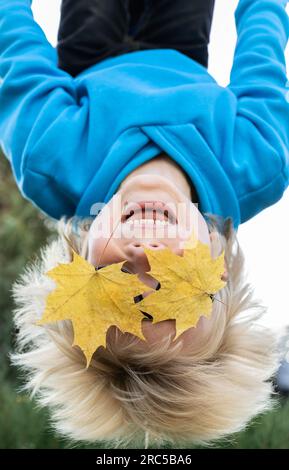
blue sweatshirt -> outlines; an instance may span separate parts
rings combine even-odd
[[[236,13],[238,39],[229,86],[225,88],[218,85],[204,67],[174,49],[158,49],[133,52],[107,59],[91,67],[75,78],[57,68],[57,54],[33,18],[30,0],[0,0],[0,140],[3,151],[11,163],[14,175],[22,194],[47,214],[56,219],[64,215],[91,216],[94,203],[109,201],[125,177],[135,168],[164,151],[188,174],[198,194],[199,210],[233,218],[235,228],[281,198],[288,185],[289,143],[289,95],[287,85],[284,51],[288,39],[289,23],[284,0],[240,0]]]

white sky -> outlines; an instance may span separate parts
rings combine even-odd
[[[289,226],[289,190],[287,190],[282,200],[273,206],[265,210],[249,221],[239,227],[238,238],[246,256],[248,277],[255,288],[255,293],[268,308],[266,323],[277,328],[285,324],[289,324],[289,298],[287,301],[287,288],[289,294],[289,248],[288,244]],[[216,5],[211,38],[209,71],[220,84],[225,86],[228,82],[236,38],[234,19],[234,11],[237,5],[237,0],[216,0]],[[55,46],[59,18],[60,0],[34,0],[33,7],[35,18],[43,29],[49,41]],[[289,47],[286,52],[287,64],[289,64]]]

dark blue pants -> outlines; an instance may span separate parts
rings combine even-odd
[[[208,47],[215,0],[62,0],[61,13],[57,48],[60,67],[75,76],[87,68],[107,58],[138,50],[161,48],[171,48],[179,51],[206,67],[208,66]]]

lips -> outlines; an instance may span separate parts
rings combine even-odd
[[[125,205],[125,209],[121,219],[122,224],[128,221],[141,220],[150,220],[155,221],[167,222],[171,224],[177,224],[178,222],[175,214],[171,207],[167,204],[163,202],[159,201],[141,201],[133,203],[128,203]]]

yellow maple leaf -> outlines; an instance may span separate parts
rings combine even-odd
[[[210,296],[214,294],[227,284],[220,279],[224,271],[224,251],[218,258],[212,259],[209,246],[198,241],[192,244],[196,247],[188,249],[191,244],[187,243],[182,256],[177,255],[168,248],[154,251],[144,247],[151,269],[148,273],[160,282],[160,289],[151,293],[138,304],[140,308],[153,316],[153,322],[157,322],[168,319],[176,319],[176,337],[184,331],[189,328],[196,325],[201,315],[209,316],[212,310],[212,300]]]
[[[57,283],[56,289],[48,295],[46,306],[43,317],[37,324],[45,324],[68,319],[72,321],[74,332],[74,345],[78,345],[83,351],[86,357],[88,366],[94,353],[99,346],[106,345],[106,331],[111,325],[115,325],[123,332],[128,331],[144,340],[141,328],[142,315],[134,301],[134,297],[144,292],[144,285],[134,274],[128,275],[121,271],[122,263],[117,263],[104,267],[100,270],[96,271],[94,266],[73,251],[73,261],[68,264],[61,264],[46,274]]]

